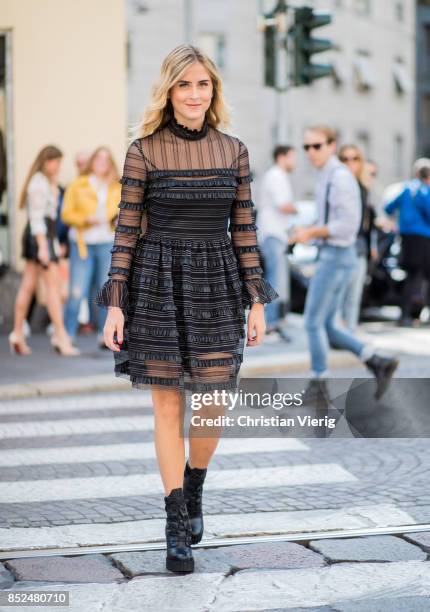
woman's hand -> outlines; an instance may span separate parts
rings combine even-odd
[[[122,308],[110,306],[108,309],[108,313],[103,331],[104,333],[104,341],[107,347],[113,351],[118,352],[121,350],[120,346],[123,342],[124,315],[121,309]],[[117,336],[117,342],[114,341],[114,337],[115,331]]]
[[[94,215],[87,217],[86,222],[86,223],[92,226],[99,225],[102,223],[102,220],[98,217],[95,215]]]
[[[253,304],[248,315],[247,328],[247,338],[248,336],[247,346],[255,346],[260,345],[262,341],[265,333],[266,327],[264,315],[264,304],[258,302]],[[256,334],[254,338],[253,336],[254,329]]]
[[[47,267],[50,261],[50,258],[48,246],[48,245],[45,239],[44,241],[40,241],[38,248],[37,256],[38,260],[42,265],[42,266]]]

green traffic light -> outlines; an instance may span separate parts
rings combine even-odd
[[[292,83],[297,86],[310,84],[317,79],[332,75],[333,71],[333,67],[328,64],[313,64],[311,60],[314,54],[330,50],[334,47],[331,40],[327,39],[312,38],[312,31],[317,28],[330,24],[332,20],[330,12],[316,11],[308,6],[295,9],[295,22],[291,32],[293,40],[294,58],[293,74],[291,76]]]

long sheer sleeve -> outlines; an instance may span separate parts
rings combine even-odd
[[[238,161],[237,178],[238,183],[234,200],[232,206],[229,229],[234,249],[239,265],[239,270],[243,283],[243,304],[245,308],[250,308],[253,302],[269,303],[280,296],[274,289],[263,277],[262,258],[256,235],[256,211],[252,200],[250,184],[252,180],[249,167],[249,157],[247,147],[240,141]]]
[[[122,186],[118,220],[115,232],[114,244],[111,250],[112,255],[109,278],[98,293],[96,300],[97,304],[104,307],[115,306],[124,309],[128,303],[128,280],[137,239],[143,228],[146,220],[146,206],[144,194],[147,177],[145,160],[141,146],[141,142],[138,138],[129,145],[124,164],[123,175],[120,180]]]

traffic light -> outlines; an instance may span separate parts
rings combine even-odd
[[[275,25],[266,25],[264,32],[264,84],[268,87],[276,87],[276,48],[277,34]]]
[[[329,76],[333,73],[333,67],[329,64],[313,64],[311,60],[314,54],[326,51],[335,48],[330,39],[319,39],[311,37],[314,29],[330,24],[332,20],[332,15],[328,12],[317,11],[309,7],[294,8],[294,25],[290,32],[293,39],[293,51],[294,57],[292,65],[292,69],[291,80],[292,84],[297,86],[310,84],[316,79]]]
[[[281,87],[279,71],[282,67],[281,60],[281,54],[286,52],[286,36],[287,32],[286,21],[287,6],[285,0],[278,0],[277,4],[271,12],[259,17],[258,28],[264,35],[264,84],[268,87],[277,88]]]

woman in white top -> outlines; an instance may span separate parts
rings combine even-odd
[[[15,301],[14,328],[9,336],[10,352],[21,355],[28,355],[32,351],[24,339],[23,326],[36,287],[38,277],[41,272],[46,286],[46,306],[55,330],[51,338],[51,344],[61,355],[74,356],[80,353],[73,346],[64,326],[62,301],[58,279],[58,263],[59,247],[56,235],[56,227],[58,192],[57,178],[63,154],[56,146],[48,145],[40,151],[30,169],[21,194],[19,206],[27,209],[28,221],[23,235],[22,254],[26,262],[20,286]]]

